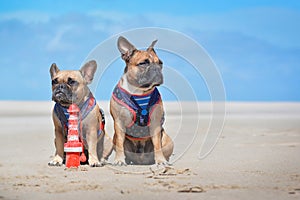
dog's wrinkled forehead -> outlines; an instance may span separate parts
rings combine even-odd
[[[61,83],[68,82],[70,79],[75,80],[79,82],[83,82],[83,78],[80,72],[78,71],[72,71],[64,70],[66,71],[61,71],[57,73],[53,79],[55,79],[59,82]]]
[[[145,61],[148,60],[147,63],[149,60],[149,63],[158,63],[162,62],[160,60],[154,51],[150,51],[136,50],[133,54],[129,62],[129,64],[135,65],[137,64]]]

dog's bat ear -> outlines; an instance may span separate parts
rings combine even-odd
[[[155,53],[154,48],[154,47],[158,40],[154,40],[151,44],[147,49],[147,51],[149,51],[153,50]]]
[[[121,36],[118,39],[117,45],[118,43],[118,48],[122,56],[122,59],[126,61],[127,62],[128,62],[130,58],[133,54],[136,49],[134,45],[133,45],[125,38]]]
[[[92,81],[97,68],[97,64],[95,60],[92,60],[90,61],[85,64],[84,65],[79,71],[80,71],[83,77],[87,83],[88,84],[90,84]]]
[[[50,72],[51,78],[52,80],[59,71],[60,71],[56,64],[57,63],[53,63],[50,68]]]

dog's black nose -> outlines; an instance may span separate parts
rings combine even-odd
[[[60,89],[67,89],[67,88],[66,84],[59,84],[57,88]]]

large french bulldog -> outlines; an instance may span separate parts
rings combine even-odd
[[[168,164],[169,159],[173,151],[173,141],[166,133],[162,126],[164,121],[164,112],[163,105],[160,94],[156,87],[163,83],[162,67],[163,63],[158,57],[153,47],[157,41],[152,42],[147,50],[137,50],[128,40],[121,36],[118,40],[118,47],[122,58],[126,64],[124,73],[114,90],[110,103],[110,111],[114,120],[114,129],[115,131],[113,140],[116,153],[113,165],[142,164]]]

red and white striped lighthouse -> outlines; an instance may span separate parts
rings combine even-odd
[[[69,168],[76,168],[80,166],[80,162],[83,158],[80,158],[80,153],[83,152],[83,145],[81,141],[79,140],[78,125],[78,114],[80,111],[79,107],[75,104],[71,104],[67,111],[68,111],[69,115],[68,124],[68,130],[67,141],[64,145],[64,152],[66,152],[66,167]]]

